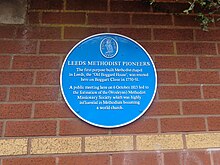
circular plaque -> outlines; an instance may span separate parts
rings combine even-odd
[[[68,54],[65,59],[62,66],[60,77],[61,90],[66,103],[76,116],[88,123],[95,126],[107,128],[113,128],[123,126],[133,122],[143,115],[148,109],[152,102],[156,92],[157,80],[156,70],[153,61],[145,49],[135,41],[125,36],[112,33],[103,33],[91,36],[81,41],[76,45],[72,49]]]

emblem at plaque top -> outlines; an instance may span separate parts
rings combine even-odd
[[[102,55],[106,58],[113,58],[117,55],[118,51],[118,44],[116,40],[110,37],[107,37],[103,39],[100,44],[100,51]]]

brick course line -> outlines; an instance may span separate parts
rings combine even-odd
[[[88,152],[100,153],[109,152],[113,153],[123,151],[121,152],[136,151],[167,151],[187,149],[193,150],[196,149],[216,149],[220,148],[220,133],[216,132],[217,133],[200,133],[196,134],[192,133],[189,133],[184,136],[183,134],[153,134],[149,135],[145,134],[139,135],[121,136],[112,136],[108,135],[102,136],[85,136],[85,150],[81,148],[84,142],[83,143],[82,137],[58,137],[60,138],[53,137],[33,138],[27,139],[14,138],[0,139],[0,156],[8,156],[25,155],[29,154],[27,148],[30,142],[30,154],[34,156],[35,155],[44,154],[42,155],[67,154],[72,154]],[[186,147],[184,144],[186,141]],[[133,139],[136,138],[136,140]]]

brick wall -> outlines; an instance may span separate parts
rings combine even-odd
[[[180,12],[186,4],[176,3],[158,3],[157,7],[153,8],[138,1],[92,0],[30,0],[26,23],[22,25],[0,25],[0,165],[76,165],[142,165],[146,164],[155,165],[220,165],[220,36],[219,23],[211,25],[209,33],[203,32],[194,20],[194,15],[186,16],[170,14],[163,11]],[[111,32],[123,34],[138,41],[149,52],[155,63],[158,74],[158,88],[156,97],[150,109],[137,121],[125,127],[113,129],[104,129],[91,126],[78,119],[69,109],[62,98],[59,83],[59,74],[63,60],[68,52],[77,42],[86,37],[101,32]]]

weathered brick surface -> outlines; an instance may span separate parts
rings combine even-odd
[[[214,43],[179,43],[175,44],[177,45],[177,53],[180,54],[194,54],[192,55],[199,54],[199,55],[203,54],[208,55],[206,54],[212,55],[216,55],[217,53],[216,48]]]
[[[15,40],[17,41],[6,40],[8,41],[0,40],[0,44],[2,48],[3,48],[5,49],[0,49],[0,53],[2,54],[6,53],[11,54],[11,53],[18,54],[25,54],[36,53],[37,42],[35,41],[31,41],[23,40],[19,41]]]
[[[155,102],[151,105],[149,109],[146,113],[147,117],[149,114],[150,116],[159,115],[176,115],[180,114],[180,109],[179,102],[173,101],[166,101],[162,102]]]
[[[218,165],[220,161],[220,151],[214,151],[212,152],[214,165]]]
[[[167,118],[165,119],[161,119],[161,128],[162,132],[182,132],[199,131],[205,131],[205,120],[202,118],[173,118],[171,119]]]
[[[127,153],[123,154],[113,154],[112,157],[112,163],[115,165],[126,164],[139,165],[146,164],[146,162],[150,162],[151,165],[157,165],[162,163],[162,160],[161,155],[154,153]]]
[[[3,87],[0,87],[0,101],[5,101],[6,99],[7,92],[7,88]]]
[[[220,98],[220,86],[204,86],[203,88],[204,98]]]
[[[17,32],[16,38],[23,39],[60,39],[61,37],[61,28],[57,27],[31,27],[27,26],[29,27],[23,27],[18,29]]]
[[[144,3],[145,2],[135,1],[122,1],[112,0],[110,3],[110,10],[113,11],[117,11],[121,12],[119,11],[128,12],[150,12],[150,6]]]
[[[76,43],[75,41],[42,41],[40,44],[40,53],[47,54],[55,54],[53,53],[60,54],[64,54],[68,53],[71,49]],[[57,62],[59,62],[58,60]]]
[[[191,69],[196,68],[196,58],[194,57],[187,57],[187,58],[183,56],[177,56],[179,57],[173,56],[156,56],[155,59],[156,68],[161,69]]]
[[[87,165],[89,163],[91,165],[108,165],[110,164],[110,160],[109,156],[104,154],[105,155],[101,154],[103,155],[88,155],[76,156],[78,155],[72,156],[63,156],[59,157],[59,165],[72,165],[72,164]]]
[[[193,40],[193,32],[192,30],[180,29],[164,29],[158,28],[153,30],[154,34],[154,39],[157,40],[182,40],[186,41],[189,40]]]
[[[208,127],[209,131],[218,131],[220,126],[220,117],[209,117],[208,120]]]
[[[58,71],[38,71],[36,74],[36,84],[41,85],[59,85],[59,80],[60,72]]]
[[[165,42],[141,42],[140,44],[151,54],[174,54],[174,48],[173,43],[169,42],[163,43]]]
[[[30,3],[30,9],[36,9],[51,10],[59,10],[63,9],[63,5],[64,1],[62,0],[31,0]]]
[[[31,117],[32,105],[30,104],[4,104],[0,105],[0,119],[18,119],[29,118]]]
[[[97,11],[107,11],[107,0],[92,0],[94,1],[86,0],[83,1],[79,0],[67,0],[67,4],[66,6],[67,10],[82,10]]]
[[[11,57],[9,56],[0,56],[0,69],[8,69],[10,66],[10,61]]]
[[[12,87],[10,91],[10,95],[9,100],[12,101],[57,101],[58,97],[59,91],[58,87]]]
[[[58,69],[59,67],[60,62],[59,61],[60,57],[56,56],[15,56],[13,60],[13,69]]]
[[[158,83],[161,84],[176,84],[176,75],[175,71],[158,71],[157,73]]]
[[[200,88],[197,86],[162,86],[158,87],[159,98],[164,99],[194,99],[198,98],[197,99],[201,98]]]
[[[220,102],[218,101],[185,101],[187,102],[183,102],[183,113],[188,115],[201,114],[219,114],[220,112]]]
[[[159,15],[145,14],[146,15],[142,14],[134,14],[132,19],[132,23],[136,25],[172,25],[172,20],[171,15],[167,15],[161,14],[162,15],[157,14]]]
[[[134,134],[147,133],[157,133],[158,131],[158,127],[157,120],[153,119],[139,119],[139,120],[134,122],[134,123],[127,125],[129,126],[118,128],[112,129],[111,133],[112,132],[114,134],[132,134],[136,133]]]
[[[199,161],[202,164],[211,165],[210,154],[209,152],[201,151],[195,151],[197,152],[189,151],[183,151],[181,152],[172,152],[164,153],[164,165],[170,165],[168,164],[177,165],[181,164],[190,165],[197,165]]]
[[[48,13],[43,13],[42,18],[42,23],[49,24],[84,24],[85,22],[85,13],[77,13],[65,12],[67,13],[59,12],[61,13],[53,12],[46,12]]]
[[[74,120],[66,120],[60,121],[60,135],[83,135],[88,134],[86,135],[91,134],[89,135],[96,134],[107,134],[108,132],[108,130],[107,129],[99,128],[92,126],[91,126],[84,122],[78,119],[76,121],[76,119]]]
[[[220,82],[219,73],[216,71],[203,71],[205,72],[199,71],[180,71],[182,72],[178,72],[178,77],[180,85],[181,84],[219,84]]]
[[[207,33],[201,30],[196,30],[196,40],[201,41],[219,41],[220,39],[220,30],[211,30]]]
[[[82,39],[87,37],[91,35],[93,35],[99,33],[103,33],[107,31],[107,28],[101,28],[85,27],[65,27],[64,32],[64,38],[67,39]]]
[[[56,161],[55,157],[34,157],[32,158],[11,158],[3,159],[3,165],[31,165],[29,164],[34,165],[44,165],[42,164],[49,165],[55,165]]]
[[[16,33],[16,28],[13,26],[8,26],[10,27],[6,26],[0,26],[0,38],[14,38]]]
[[[1,77],[0,81],[0,85],[19,85],[32,84],[33,80],[33,77],[34,73],[29,71],[0,71],[0,77]]]
[[[200,57],[199,60],[200,68],[205,69],[220,69],[220,57]]]
[[[100,14],[96,13],[89,13],[88,16],[88,24],[98,25],[99,24],[103,25],[108,24],[106,25],[114,24],[112,25],[117,24],[115,25],[120,24],[128,24],[130,23],[130,19],[129,14],[117,14],[113,13],[115,14],[104,13]]]
[[[30,136],[51,136],[56,134],[56,121],[9,121],[11,122],[7,122],[6,127],[6,131],[5,136],[15,137]]]
[[[121,34],[127,36],[129,36],[129,38],[137,40],[151,40],[151,30],[147,28],[112,28],[111,27],[110,32],[115,33]]]
[[[34,117],[37,118],[75,118],[75,116],[65,103],[37,103],[35,106],[35,110]]]
[[[0,122],[0,137],[2,134],[3,126],[3,122]]]

